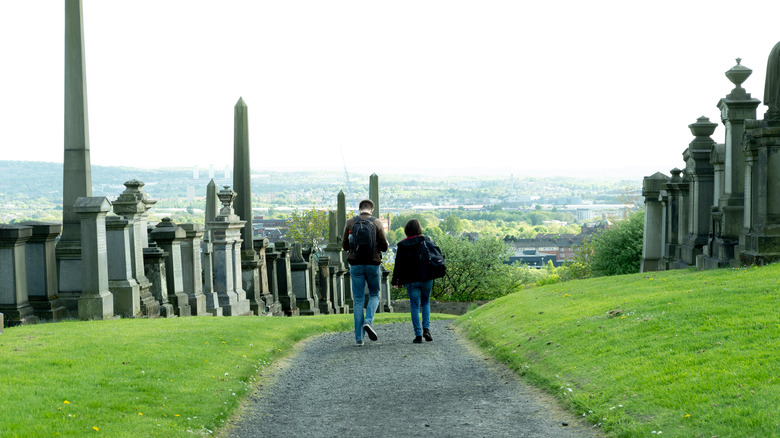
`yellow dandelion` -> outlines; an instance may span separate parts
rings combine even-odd
[[[143,416],[143,413],[139,412],[138,414],[139,416]]]
[[[99,431],[99,428],[97,426],[93,426],[93,430],[98,431]]]
[[[71,404],[68,400],[64,400],[63,403],[66,404]]]
[[[180,414],[175,414],[174,417],[180,417]]]
[[[683,418],[688,418],[692,415],[689,414],[687,414],[683,416],[685,417]]]

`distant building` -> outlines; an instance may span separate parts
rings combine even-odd
[[[556,256],[552,254],[542,253],[532,249],[527,250],[523,250],[521,254],[510,256],[508,264],[520,263],[529,267],[530,268],[541,269],[545,267],[550,260],[556,266],[560,266],[560,263],[556,260]]]

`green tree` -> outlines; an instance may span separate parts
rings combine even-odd
[[[454,214],[449,214],[443,221],[440,226],[445,232],[454,236],[459,236],[463,231],[463,225],[461,220],[458,216]]]
[[[590,246],[589,267],[594,277],[626,274],[639,272],[641,261],[644,220],[644,210],[630,214],[627,219],[616,222],[612,227],[603,231],[591,239]]]
[[[511,252],[509,247],[497,238],[482,238],[473,242],[460,238],[448,235],[442,235],[436,241],[445,257],[447,268],[447,275],[440,279],[435,280],[432,295],[435,299],[454,301],[469,301],[495,298],[517,291],[522,281],[519,271],[521,268],[505,264]]]
[[[294,210],[289,221],[289,229],[286,236],[294,242],[299,242],[303,248],[312,247],[315,251],[319,249],[321,244],[327,240],[329,223],[328,218],[328,212],[324,210],[318,210],[314,205],[312,208],[307,210]]]

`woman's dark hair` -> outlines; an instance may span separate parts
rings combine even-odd
[[[404,232],[407,237],[410,237],[422,234],[422,227],[420,221],[417,219],[410,219],[406,224],[404,228]]]

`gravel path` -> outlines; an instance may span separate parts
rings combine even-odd
[[[561,410],[550,397],[520,381],[512,371],[483,355],[449,327],[450,321],[432,321],[433,343],[411,344],[413,334],[410,323],[386,324],[375,326],[380,340],[372,342],[366,337],[365,347],[355,347],[353,332],[323,335],[304,342],[295,355],[273,371],[272,383],[253,394],[229,427],[221,435],[229,437],[286,437],[295,436],[316,437],[381,436],[404,437],[598,437],[603,435],[575,415]]]

